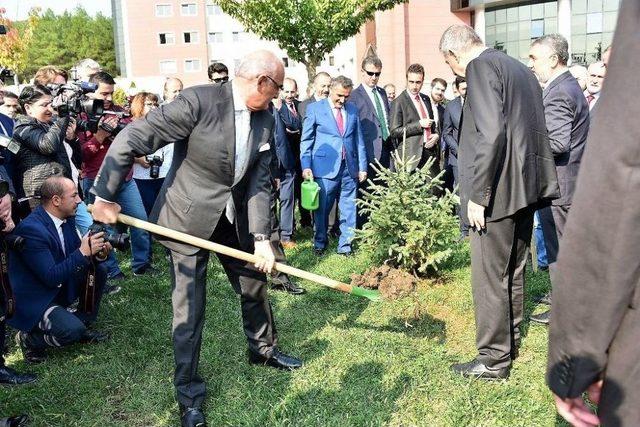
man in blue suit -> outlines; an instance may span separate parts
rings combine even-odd
[[[94,321],[97,315],[100,298],[106,278],[106,271],[100,264],[96,264],[93,256],[102,251],[111,249],[110,244],[104,241],[103,233],[87,234],[81,239],[76,228],[74,217],[77,205],[81,202],[77,188],[72,180],[58,176],[47,178],[41,187],[42,205],[37,208],[15,229],[14,234],[25,239],[23,250],[11,252],[9,267],[9,277],[13,287],[16,305],[14,316],[7,323],[18,330],[18,340],[26,362],[35,364],[45,360],[45,349],[49,347],[59,347],[79,342],[98,342],[108,339],[105,334],[88,329],[87,325]],[[95,266],[96,305],[90,313],[71,312],[67,309],[82,294],[81,289],[87,282],[88,272]]]
[[[304,178],[315,178],[320,188],[319,208],[314,213],[315,226],[314,247],[316,255],[320,255],[326,250],[327,240],[328,213],[339,194],[340,236],[337,252],[347,256],[351,254],[351,243],[356,225],[356,209],[355,200],[358,183],[367,180],[367,162],[365,145],[357,109],[354,105],[345,103],[353,88],[352,80],[344,76],[338,76],[332,80],[328,98],[309,105],[304,120],[301,141],[301,162]]]

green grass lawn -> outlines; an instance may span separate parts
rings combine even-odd
[[[551,396],[544,384],[547,332],[544,327],[525,325],[522,350],[508,381],[488,382],[467,380],[450,373],[449,364],[475,356],[473,311],[467,249],[463,247],[441,285],[422,284],[417,297],[376,303],[304,282],[308,294],[296,297],[281,293],[271,293],[282,350],[302,358],[306,366],[292,373],[248,365],[238,300],[216,260],[210,263],[207,316],[199,371],[208,383],[208,395],[205,408],[210,426],[466,426],[550,426],[557,423]],[[35,426],[179,426],[172,382],[173,360],[170,336],[171,312],[169,275],[151,279],[133,278],[124,283],[122,292],[104,299],[97,327],[112,334],[109,343],[77,346],[54,352],[45,363],[32,368],[25,366],[20,351],[12,345],[7,364],[21,371],[32,370],[40,377],[35,385],[18,388],[0,388],[0,415],[29,413]],[[365,253],[348,259],[333,254],[315,258],[308,238],[288,255],[292,265],[347,282],[351,274],[363,272],[371,262]],[[549,285],[547,273],[528,273],[528,314],[536,307],[530,300],[545,293]],[[156,256],[164,272],[166,268],[163,251],[156,247]]]

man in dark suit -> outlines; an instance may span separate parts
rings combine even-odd
[[[589,129],[589,111],[588,104],[577,81],[570,73],[567,66],[569,57],[568,42],[564,37],[558,34],[551,34],[542,37],[533,42],[529,54],[529,64],[543,86],[543,104],[551,150],[554,156],[560,191],[560,197],[552,202],[552,206],[548,206],[540,210],[540,219],[542,226],[552,287],[556,282],[556,261],[559,243],[562,237],[575,189],[575,185]],[[544,324],[549,324],[550,310],[540,314],[531,316],[531,320]]]
[[[459,148],[459,159],[461,211],[464,219],[474,229],[470,233],[472,277],[472,289],[475,308],[477,357],[473,361],[452,365],[453,371],[468,377],[492,379],[509,377],[512,360],[517,357],[520,338],[520,326],[524,310],[524,273],[533,224],[533,214],[538,204],[559,197],[555,166],[547,137],[540,85],[531,71],[517,60],[501,52],[487,48],[472,28],[465,25],[453,25],[445,31],[440,42],[440,50],[454,73],[466,77],[468,84],[467,95],[464,105]]]
[[[366,56],[362,62],[361,67],[361,75],[362,83],[352,91],[348,102],[356,106],[359,113],[360,123],[366,147],[368,168],[367,173],[368,178],[373,180],[376,174],[372,166],[377,160],[384,168],[390,168],[390,149],[388,145],[390,133],[388,120],[390,111],[388,98],[385,90],[377,85],[382,71],[382,62],[377,56]],[[368,218],[362,212],[358,212],[357,221],[357,228],[361,228]],[[368,187],[367,182],[361,184],[361,191],[366,191]],[[362,192],[358,192],[358,198],[362,198]]]
[[[637,98],[638,80],[628,76],[640,68],[640,45],[637,38],[640,25],[640,1],[624,0],[621,7],[605,86],[598,107],[598,113],[593,115],[589,134],[571,209],[560,246],[557,273],[558,282],[553,291],[547,370],[547,382],[554,395],[558,413],[573,425],[637,426],[640,420],[640,372],[638,368],[640,331],[640,229],[637,224],[640,213],[640,181],[638,175],[640,160],[638,145],[640,138],[640,105]],[[581,397],[587,390],[593,403],[599,405],[596,417]]]
[[[271,271],[274,259],[269,239],[271,228],[270,214],[271,188],[270,166],[272,153],[274,118],[267,110],[270,101],[278,94],[284,78],[284,65],[272,52],[258,51],[243,57],[233,81],[187,88],[172,102],[152,111],[144,118],[128,126],[128,138],[115,138],[91,191],[97,196],[93,215],[96,220],[108,223],[116,222],[119,206],[112,201],[134,158],[151,153],[171,141],[175,141],[173,163],[151,214],[151,219],[159,225],[235,248],[253,252],[261,259],[254,265],[223,255],[217,255],[234,289],[240,296],[244,330],[248,340],[250,362],[285,369],[294,369],[302,366],[299,360],[278,351],[276,331],[267,294],[265,273]],[[173,341],[176,366],[174,378],[183,426],[205,425],[205,419],[202,409],[205,393],[205,384],[197,371],[205,314],[206,277],[209,251],[164,238],[159,241],[171,251],[173,290]]]
[[[396,142],[396,153],[407,161],[414,159],[408,165],[409,170],[421,167],[430,159],[434,159],[430,172],[434,177],[440,172],[439,163],[439,154],[438,144],[439,136],[436,131],[436,126],[429,97],[420,92],[424,83],[425,71],[423,66],[419,64],[411,64],[407,70],[407,89],[398,95],[391,105],[390,120],[390,128],[391,136]],[[406,135],[406,141],[402,140]]]
[[[357,110],[354,105],[345,103],[353,87],[352,81],[344,76],[339,76],[332,80],[329,98],[309,105],[304,121],[301,143],[301,160],[304,178],[315,179],[320,188],[319,208],[314,212],[315,227],[314,248],[317,255],[324,253],[327,245],[327,226],[329,211],[339,194],[339,211],[340,235],[337,252],[348,257],[352,252],[351,243],[356,225],[356,209],[355,200],[358,183],[366,180],[367,174],[366,151]]]
[[[281,179],[279,192],[280,212],[281,243],[284,248],[289,249],[295,247],[295,243],[292,238],[295,226],[294,213],[295,201],[300,198],[300,187],[302,180],[301,176],[300,157],[301,118],[298,112],[299,108],[299,102],[296,98],[298,93],[297,82],[290,78],[285,78],[283,84],[282,99],[275,100],[279,118],[275,120],[278,125],[278,120],[284,125],[280,136],[276,140],[276,152],[280,171]]]
[[[15,313],[7,323],[19,331],[18,340],[25,359],[29,363],[40,363],[46,359],[45,350],[81,342],[104,341],[108,337],[104,334],[87,328],[97,316],[102,289],[106,281],[106,268],[90,258],[105,249],[110,251],[110,244],[104,241],[103,233],[87,234],[81,239],[75,225],[76,206],[81,202],[76,185],[68,178],[57,176],[46,179],[40,189],[42,204],[15,228],[14,235],[22,237],[25,241],[23,249],[12,251],[9,264],[9,277],[13,287],[16,304]],[[67,310],[74,301],[82,295],[81,289],[87,281],[89,271],[95,265],[96,303],[91,313],[71,312]]]

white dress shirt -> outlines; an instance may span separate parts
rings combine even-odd
[[[420,118],[422,119],[420,106],[421,104],[427,116],[424,118],[430,119],[428,109],[425,104],[420,94],[418,94],[418,100],[416,100],[416,95],[414,95],[406,89],[407,94],[412,100]],[[430,128],[427,128],[423,133],[423,142],[428,142],[428,135],[430,135]]]
[[[61,219],[55,216],[50,213],[45,209],[45,211],[49,216],[52,220],[56,229],[57,230],[61,245],[63,252],[66,256],[65,242],[62,228],[62,224],[66,223],[66,220]]]
[[[377,97],[379,101],[383,114],[384,119],[386,123],[388,123],[388,119],[387,114],[385,107],[384,101],[382,99],[378,90],[373,91],[375,90],[372,88],[366,85],[362,84],[363,87],[365,91],[368,95],[373,105],[374,110],[377,114],[375,97]]]

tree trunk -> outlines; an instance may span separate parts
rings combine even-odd
[[[309,95],[313,92],[310,88],[312,87],[314,78],[316,74],[316,71],[318,63],[312,60],[309,61],[304,63],[306,66],[308,78],[307,91],[307,97],[312,95]]]

